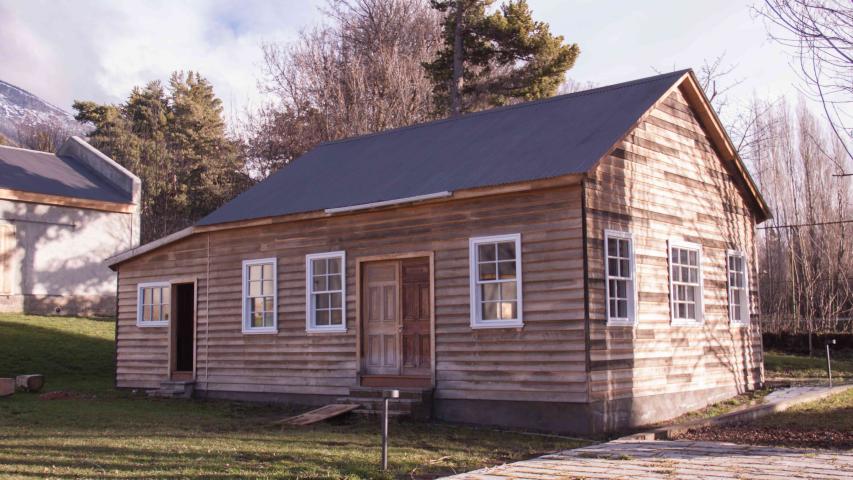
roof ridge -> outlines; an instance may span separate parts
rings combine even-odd
[[[563,100],[573,97],[578,97],[610,91],[658,80],[670,76],[681,76],[693,70],[690,68],[665,73],[624,82],[554,96],[535,100],[528,101],[517,104],[501,106],[469,113],[460,116],[443,118],[380,131],[320,143],[314,148],[320,148],[324,146],[338,144],[403,131],[444,123],[452,122],[485,115]]]

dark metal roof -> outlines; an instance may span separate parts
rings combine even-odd
[[[93,200],[123,203],[132,203],[131,193],[125,193],[75,159],[50,153],[4,146],[0,146],[0,188],[27,192]]]
[[[688,69],[629,82],[476,113],[320,145],[201,220],[199,226],[379,202],[441,192],[549,178],[588,171]]]

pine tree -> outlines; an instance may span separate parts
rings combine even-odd
[[[142,184],[142,241],[146,242],[161,237],[193,223],[247,187],[249,183],[235,142],[228,138],[222,115],[222,102],[215,96],[212,85],[197,73],[176,72],[171,76],[167,89],[158,80],[133,89],[123,105],[99,105],[92,102],[75,102],[76,119],[95,125],[88,141],[141,178]]]
[[[509,103],[520,100],[532,100],[553,95],[563,81],[565,72],[573,66],[580,52],[577,44],[565,45],[563,37],[551,34],[547,23],[535,21],[526,0],[511,0],[489,15],[488,10],[495,0],[431,0],[432,7],[445,14],[443,25],[444,46],[433,61],[424,65],[433,83],[437,109],[442,113],[456,114]]]

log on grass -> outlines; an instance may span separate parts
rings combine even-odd
[[[15,378],[0,378],[0,397],[12,395],[15,391]]]
[[[40,374],[29,374],[27,375],[18,375],[15,382],[18,390],[29,392],[38,392],[44,386],[44,376]]]

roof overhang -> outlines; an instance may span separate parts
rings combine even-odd
[[[78,208],[108,212],[121,213],[135,213],[137,210],[137,205],[130,203],[122,203],[63,196],[9,189],[0,188],[0,199],[7,200],[50,205],[73,208]]]

